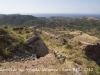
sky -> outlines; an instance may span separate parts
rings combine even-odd
[[[41,13],[57,13],[72,14],[100,14],[100,0],[0,0],[0,14],[31,14],[36,13],[34,14]]]

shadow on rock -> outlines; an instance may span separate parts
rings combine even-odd
[[[98,43],[99,44],[91,45],[87,45],[87,47],[85,49],[85,53],[88,58],[95,61],[100,67],[100,44]]]

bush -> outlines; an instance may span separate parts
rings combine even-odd
[[[20,31],[17,33],[22,34],[22,32]]]
[[[82,33],[81,31],[80,35],[84,34]]]
[[[83,44],[79,41],[78,40],[78,45],[82,45]]]
[[[30,33],[30,31],[28,30],[26,30],[26,33]]]
[[[8,50],[7,48],[3,50],[3,55],[6,59],[7,58],[9,57],[11,53],[10,50]]]
[[[8,27],[6,26],[3,27],[6,29],[8,29]]]
[[[21,27],[16,27],[12,29],[15,31],[20,30],[21,30],[25,29]]]
[[[73,60],[75,64],[76,63],[80,65],[82,65],[82,61],[78,59],[75,59]]]
[[[73,46],[69,44],[68,44],[64,47],[67,49],[73,49]]]

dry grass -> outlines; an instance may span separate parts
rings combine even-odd
[[[58,51],[67,57],[67,59],[65,63],[63,64],[59,63],[58,61],[53,58],[55,57],[47,57],[41,58],[35,61],[31,61],[19,62],[10,62],[2,63],[2,64],[0,63],[2,66],[2,68],[7,68],[11,67],[20,68],[24,68],[25,70],[25,66],[28,68],[44,67],[47,68],[58,68],[59,70],[63,68],[80,68],[80,66],[82,66],[81,68],[86,68],[86,67],[90,68],[94,68],[96,72],[95,74],[95,72],[86,74],[89,75],[98,75],[100,74],[99,71],[100,69],[96,63],[92,61],[89,61],[86,56],[82,53],[81,49],[76,50],[75,48],[71,49],[69,49],[67,48],[66,50],[65,46],[62,46],[60,45],[56,42],[44,37],[45,36],[41,36],[44,41],[48,47],[49,48],[54,49],[52,50]],[[14,72],[10,73],[13,75],[17,75],[15,74],[20,75],[75,75],[76,72],[70,71],[72,72],[65,72],[60,71],[58,72],[36,72],[28,74],[25,72],[20,73]],[[97,37],[91,36],[87,34],[83,33],[82,35],[79,35],[74,38],[74,40],[78,41],[82,41],[91,43],[95,42],[99,40]],[[17,37],[20,36],[24,38],[25,40],[25,36],[28,34],[23,31],[23,36],[22,34],[18,34],[18,32],[14,32],[13,30],[13,34],[17,36]],[[75,32],[70,32],[70,34],[75,35],[73,34],[77,35],[75,34],[80,34],[81,31],[73,31]],[[7,72],[3,73],[5,74],[0,74],[1,75],[6,75],[9,73]],[[86,75],[85,73],[84,75]],[[55,61],[57,62],[54,62]]]
[[[56,32],[68,33],[71,31],[58,31]]]
[[[18,70],[16,71],[8,71],[10,72],[4,71],[6,72],[1,71],[0,74],[1,75],[74,75],[77,73],[73,71],[69,72],[65,71],[62,71],[63,68],[73,68],[74,66],[73,67],[73,63],[68,62],[63,64],[60,64],[58,61],[57,63],[57,58],[56,60],[53,54],[49,54],[44,57],[40,57],[42,58],[35,60],[31,60],[20,62],[10,62],[0,63],[2,65],[1,68],[6,69],[10,68],[14,69],[14,68]],[[51,69],[56,69],[53,71],[48,71]],[[37,69],[40,71],[36,71],[36,67]],[[46,71],[43,71],[43,67],[45,70]],[[71,64],[72,66],[70,66]],[[30,70],[27,70],[28,69]],[[35,70],[32,70],[33,69]]]
[[[78,35],[83,31],[75,30],[77,31],[72,31],[68,30],[66,31],[56,31],[59,32],[63,33],[68,34],[68,33],[72,35]]]
[[[77,31],[79,30],[71,32],[68,34],[75,35],[81,35],[79,34],[83,31]]]
[[[72,50],[64,48],[66,47],[64,46],[56,46],[56,45],[52,43],[52,40],[51,42],[49,38],[48,40],[44,40],[48,47],[54,49],[52,50],[58,51],[64,55],[66,56],[67,60],[68,63],[69,61],[74,63],[75,64],[79,65],[77,67],[77,68],[81,67],[82,68],[92,68],[95,70],[91,71],[87,71],[83,72],[86,73],[83,75],[95,75],[95,74],[99,75],[100,72],[99,71],[100,67],[94,62],[89,60],[88,59],[82,50],[78,48],[76,49],[73,45],[74,48]],[[91,36],[85,33],[82,33],[84,34],[75,37],[74,40],[79,41],[90,42],[91,43],[95,42],[99,40],[97,37]],[[56,67],[61,68],[63,67],[64,69],[65,65],[66,64],[61,64],[63,65],[59,64],[58,63],[59,66]],[[62,72],[60,73],[64,73],[66,72]],[[67,63],[66,67],[68,65]],[[72,66],[75,67],[75,66],[76,65]]]
[[[95,43],[99,41],[99,39],[97,37],[88,35],[89,34],[83,33],[82,35],[74,37],[74,39],[72,40],[78,41],[82,41],[90,43]]]

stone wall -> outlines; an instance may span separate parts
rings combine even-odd
[[[85,53],[88,58],[94,60],[100,67],[100,44],[98,42],[97,44],[91,45],[87,45],[85,49],[84,48]]]
[[[65,45],[67,43],[66,39],[65,39],[54,34],[49,33],[41,30],[38,30],[38,32],[39,34],[44,36],[51,40],[52,40],[63,45]]]
[[[34,35],[26,41],[30,44],[29,45],[37,56],[38,57],[42,57],[49,53],[49,50],[41,38],[38,34],[36,30],[34,30],[33,33]]]

